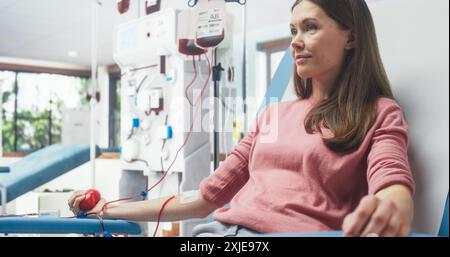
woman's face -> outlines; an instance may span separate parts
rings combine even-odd
[[[347,49],[351,47],[348,43],[350,32],[339,27],[338,23],[326,15],[326,14],[318,5],[306,0],[299,3],[294,9],[292,15],[291,28],[292,38],[291,47],[292,54],[295,59],[297,74],[303,78],[319,78],[325,76],[336,76],[339,72]]]

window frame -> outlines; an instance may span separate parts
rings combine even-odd
[[[266,90],[268,86],[269,86],[272,79],[272,70],[271,65],[272,59],[271,57],[273,53],[281,52],[285,52],[288,47],[289,47],[291,43],[291,39],[290,37],[288,38],[283,38],[269,41],[261,42],[257,44],[257,50],[264,53],[266,58]]]
[[[3,157],[22,157],[27,155],[31,152],[22,151],[18,151],[18,121],[21,117],[18,117],[18,108],[17,104],[18,100],[18,77],[19,73],[40,74],[44,74],[61,75],[71,77],[75,77],[87,79],[91,78],[91,70],[66,69],[37,66],[24,65],[5,63],[0,63],[0,71],[7,71],[15,73],[13,85],[14,103],[13,124],[14,134],[13,151],[5,152],[3,150]],[[50,109],[48,120],[49,118],[49,126],[48,130],[49,136],[49,140],[48,145],[51,145],[52,141],[51,131],[52,127],[52,113]]]

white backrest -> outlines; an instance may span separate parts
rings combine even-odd
[[[410,132],[410,147],[409,152],[412,171],[416,182],[415,207],[415,216],[413,224],[413,231],[418,232],[437,234],[438,232],[449,187],[449,0],[387,0],[385,1],[369,1],[369,6],[371,10],[376,27],[379,45],[384,65],[392,86],[396,99],[403,108]]]

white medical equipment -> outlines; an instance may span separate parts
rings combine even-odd
[[[214,101],[211,108],[214,110],[213,123],[214,131],[211,133],[213,145],[213,169],[218,168],[220,160],[220,153],[229,153],[228,147],[232,145],[232,137],[231,130],[233,117],[235,111],[229,105],[229,101],[223,99],[223,96],[228,96],[228,100],[236,94],[234,83],[234,73],[232,44],[233,40],[233,28],[234,18],[231,14],[226,12],[225,2],[237,2],[235,1],[212,0],[208,1],[205,0],[199,1],[198,0],[188,4],[194,9],[184,10],[179,16],[179,51],[184,54],[193,54],[203,49],[213,48],[213,74],[212,78],[213,84],[213,93]],[[221,139],[224,142],[225,150],[220,143]],[[227,76],[220,76],[223,70]]]
[[[61,140],[62,144],[90,144],[90,119],[85,118],[90,116],[90,112],[89,108],[65,108],[62,112],[62,125]],[[96,134],[98,134],[98,128],[96,125]]]
[[[160,196],[198,189],[198,185],[202,179],[210,174],[210,156],[209,121],[209,110],[200,107],[197,111],[193,131],[188,140],[187,139],[194,116],[195,111],[189,104],[184,94],[185,88],[192,80],[194,73],[191,62],[178,53],[177,36],[177,19],[178,11],[173,9],[168,9],[119,25],[116,30],[116,39],[114,53],[114,59],[122,70],[121,137],[122,142],[121,157],[121,168],[126,172],[142,171],[148,178],[148,187],[156,183],[174,160],[178,152],[177,158],[160,187],[149,192],[148,198],[152,199]],[[191,88],[191,99],[196,99],[200,94],[200,90],[206,82],[208,68],[204,59],[196,64],[203,79],[197,79]],[[204,221],[190,220],[181,222],[180,235],[190,235],[191,228]],[[202,99],[209,97],[209,91],[207,86]]]

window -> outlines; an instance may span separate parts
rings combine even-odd
[[[15,97],[14,90],[16,77],[16,73],[7,71],[0,71],[0,83],[2,95],[2,107],[1,111],[2,117],[2,138],[3,152],[7,151],[11,151],[12,147],[14,143],[11,134],[13,131],[13,125],[14,109]]]
[[[109,147],[113,149],[117,148],[121,145],[120,136],[120,119],[121,111],[120,113],[121,107],[121,84],[120,75],[121,74],[117,75],[110,73],[110,88],[109,93],[110,91],[109,102]]]
[[[2,87],[3,95],[3,104],[2,108],[3,118],[3,135],[2,143],[4,152],[30,152],[49,145],[61,142],[62,122],[62,113],[65,108],[76,108],[88,105],[85,96],[89,83],[86,78],[53,74],[20,72],[0,71],[0,77],[4,78]]]
[[[287,48],[289,47],[291,40],[290,38],[286,38],[272,41],[259,43],[257,46],[259,52],[257,55],[257,61],[258,65],[256,69],[257,78],[256,79],[258,87],[256,88],[257,102],[261,102],[281,61],[284,55]]]

